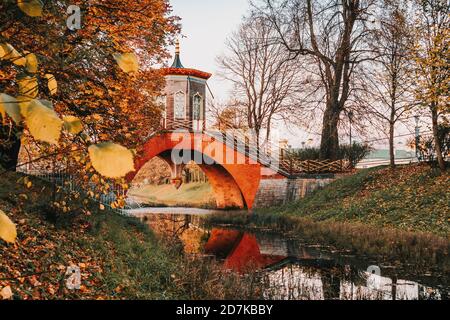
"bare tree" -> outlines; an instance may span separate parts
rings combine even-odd
[[[373,34],[373,41],[370,46],[378,58],[366,69],[366,76],[364,76],[366,109],[379,120],[381,121],[383,129],[386,123],[388,128],[390,163],[391,168],[395,168],[395,155],[394,145],[395,127],[396,123],[405,119],[405,113],[410,110],[413,104],[412,91],[412,81],[410,81],[411,61],[409,54],[411,39],[410,27],[407,22],[408,17],[407,9],[404,3],[387,1],[385,7],[379,12],[380,18],[380,27]]]
[[[209,105],[209,112],[213,122],[212,127],[220,130],[234,129],[241,130],[248,130],[246,111],[239,102],[232,99],[226,103],[222,103],[215,101],[210,101],[208,105]]]
[[[263,132],[266,140],[269,139],[273,122],[278,119],[287,119],[293,108],[291,93],[295,91],[297,70],[294,66],[295,61],[290,61],[283,46],[274,42],[274,28],[263,19],[257,17],[245,18],[238,31],[233,34],[227,41],[228,54],[217,58],[218,63],[222,70],[221,76],[234,84],[233,109],[238,110],[244,110],[247,127],[255,132],[257,144]]]
[[[317,79],[321,83],[310,86],[310,90],[306,91],[307,85],[302,90],[303,96],[307,97],[306,102],[314,103],[316,107],[323,108],[321,148],[321,159],[334,159],[338,158],[339,140],[338,129],[341,113],[345,111],[346,103],[352,93],[351,80],[358,65],[368,59],[367,55],[370,51],[364,43],[372,28],[368,26],[373,1],[347,0],[261,0],[262,3],[254,3],[257,12],[271,22],[277,33],[277,41],[282,44],[291,55],[292,59],[305,59],[316,67],[311,72],[312,79],[306,79],[311,82]]]

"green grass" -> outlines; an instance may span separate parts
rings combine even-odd
[[[274,214],[310,218],[315,221],[344,221],[357,222],[377,226],[386,226],[408,231],[423,231],[445,236],[450,234],[450,174],[438,175],[438,171],[427,166],[414,166],[401,167],[394,171],[387,168],[377,168],[364,170],[354,175],[339,180],[295,203],[282,207],[255,211],[257,215]]]
[[[148,205],[153,206],[191,207],[215,208],[215,200],[211,186],[207,183],[190,183],[181,185],[180,189],[177,190],[174,186],[169,184],[159,185],[148,185],[138,189],[134,189],[130,190],[130,194],[137,197]]]
[[[377,168],[362,170],[356,174],[340,179],[294,203],[280,207],[256,210],[251,216],[231,214],[214,215],[208,218],[208,224],[225,224],[248,228],[262,228],[285,233],[289,236],[299,237],[308,242],[329,245],[339,249],[349,250],[357,254],[385,258],[391,261],[405,261],[428,268],[438,267],[448,270],[449,266],[450,230],[450,177],[448,173],[440,175],[438,171],[425,165],[413,165],[401,167],[393,171],[387,168]]]

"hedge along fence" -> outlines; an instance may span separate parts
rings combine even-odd
[[[307,148],[290,151],[284,154],[281,164],[285,169],[293,175],[304,173],[338,173],[347,171],[355,168],[356,164],[366,157],[372,150],[370,146],[366,144],[355,143],[351,145],[344,145],[340,146],[338,156],[339,154],[339,160],[334,161],[328,160],[320,160],[320,148]]]

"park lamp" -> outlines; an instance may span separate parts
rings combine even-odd
[[[352,126],[354,115],[353,111],[350,110],[347,115],[348,115],[349,120],[350,124],[350,129],[348,130],[350,130],[349,134],[350,142],[350,146],[352,146]]]
[[[415,115],[414,118],[415,119],[416,127],[420,126],[419,125],[420,117],[419,115]]]

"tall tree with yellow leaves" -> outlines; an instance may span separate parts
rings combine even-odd
[[[439,138],[439,125],[440,117],[447,116],[450,112],[450,69],[449,65],[450,59],[450,11],[447,0],[416,0],[418,17],[415,26],[415,42],[413,50],[413,55],[415,64],[416,86],[415,93],[416,97],[424,108],[428,108],[431,114],[432,122],[432,128],[438,162],[441,171],[445,171],[446,166],[442,152],[442,147]]]

